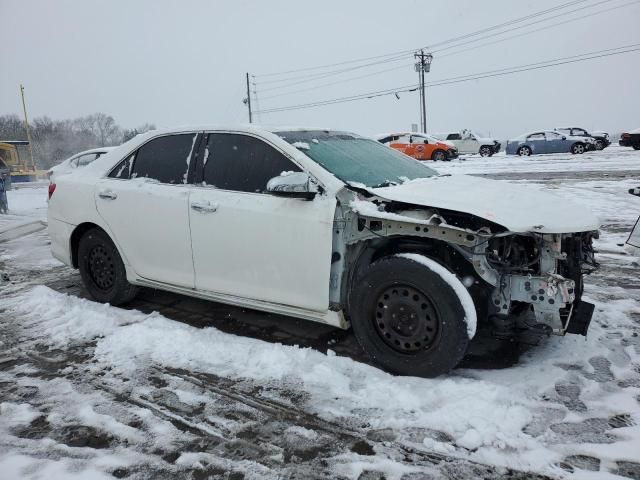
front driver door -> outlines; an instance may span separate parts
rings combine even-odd
[[[164,283],[193,288],[194,278],[188,212],[188,200],[191,187],[187,182],[188,171],[198,135],[193,133],[155,137],[135,151],[114,168],[108,177],[100,181],[96,186],[95,199],[98,211],[108,226],[110,233],[124,254],[125,259],[140,277]]]
[[[269,179],[278,176],[285,171],[301,171],[300,167],[275,148],[257,137],[233,133],[210,133],[205,140],[203,158],[196,175],[201,184],[192,190],[189,210],[196,288],[202,290],[320,311],[328,310],[333,221],[336,203],[335,198],[319,195],[312,201],[283,197],[264,193]]]
[[[546,139],[544,133],[540,132],[541,133],[535,133],[528,136],[527,139],[526,144],[529,145],[532,150],[532,153],[539,154],[546,153]]]

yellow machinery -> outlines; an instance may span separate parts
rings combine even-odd
[[[28,145],[29,141],[19,140],[0,140],[0,173],[4,172],[8,173],[6,180],[6,188],[9,189],[12,182],[24,182],[35,181],[42,172],[38,172],[34,165],[28,165],[26,161],[21,161],[17,146],[20,145]]]

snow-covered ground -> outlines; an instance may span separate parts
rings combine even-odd
[[[627,254],[621,246],[640,212],[640,200],[626,192],[640,183],[640,151],[612,148],[583,156],[553,155],[526,158],[498,156],[487,158],[474,157],[435,165],[442,173],[519,174],[517,182],[537,182],[599,216],[604,226],[597,244],[602,268],[587,279],[585,296],[597,306],[588,336],[554,337],[523,355],[515,366],[501,369],[464,368],[437,379],[397,377],[333,352],[331,339],[324,348],[285,344],[225,332],[208,324],[203,328],[171,318],[171,304],[163,315],[101,305],[44,285],[78,282],[76,274],[49,257],[46,231],[0,245],[0,292],[0,478],[360,478],[415,479],[438,478],[498,478],[509,472],[514,479],[540,476],[581,479],[640,478],[640,259]],[[41,218],[46,214],[46,185],[9,191],[9,206],[16,219]],[[276,331],[279,322],[265,317]]]

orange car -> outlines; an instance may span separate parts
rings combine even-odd
[[[387,134],[378,137],[378,141],[418,160],[422,160],[447,161],[458,157],[458,150],[452,145],[425,134],[421,133],[412,133],[404,132],[402,133]]]

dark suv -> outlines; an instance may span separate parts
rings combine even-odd
[[[640,150],[640,129],[636,129],[628,132],[622,133],[619,143],[620,146],[627,146],[632,147],[636,150]]]
[[[574,127],[568,127],[564,128],[556,128],[555,130],[566,135],[572,136],[585,137],[589,137],[594,139],[595,150],[602,150],[611,144],[608,133],[601,131],[596,131],[589,133],[586,129]]]

